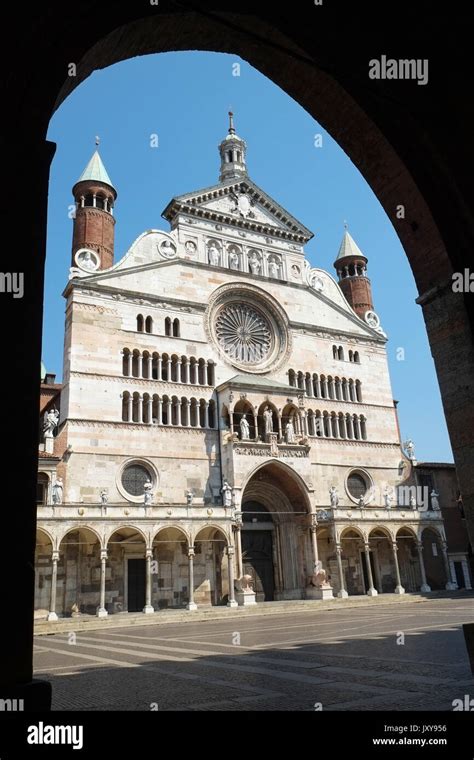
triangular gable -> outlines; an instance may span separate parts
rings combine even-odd
[[[236,180],[232,180],[173,198],[164,211],[162,216],[171,222],[178,213],[187,213],[197,217],[208,218],[210,214],[228,223],[240,224],[244,222],[249,226],[274,228],[280,232],[284,230],[288,236],[297,239],[301,242],[306,242],[313,237],[313,233],[298,220],[247,177]]]

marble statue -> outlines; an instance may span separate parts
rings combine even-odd
[[[214,266],[218,266],[220,262],[220,254],[219,250],[213,242],[209,247],[208,251],[209,259],[210,264]]]
[[[275,278],[279,278],[280,267],[279,266],[278,262],[274,260],[269,260],[268,263],[268,269],[270,277]]]
[[[241,440],[249,440],[250,436],[250,429],[249,424],[246,418],[246,414],[243,414],[243,415],[240,421],[240,426]]]
[[[59,411],[55,408],[45,413],[44,418],[43,429],[45,437],[53,437],[54,430],[57,428],[59,420]]]
[[[239,258],[238,254],[234,251],[230,251],[229,254],[229,263],[230,269],[234,270],[238,270],[239,268]]]
[[[152,492],[153,485],[152,483],[149,479],[145,482],[144,487],[144,504],[147,505],[151,505],[153,496],[153,490]]]
[[[92,255],[89,251],[85,251],[79,258],[79,263],[82,268],[89,271],[93,271],[97,268],[97,264]]]
[[[363,508],[365,507],[365,503],[364,498],[362,495],[359,497],[358,504],[358,508],[362,509]]]
[[[285,436],[286,442],[287,444],[291,444],[295,442],[294,437],[294,429],[293,424],[291,420],[289,420],[285,428]]]
[[[435,511],[436,511],[440,510],[440,506],[438,496],[439,498],[439,493],[433,488],[430,494],[431,500],[431,509]]]
[[[273,414],[270,408],[266,406],[263,413],[264,423],[265,435],[269,434],[273,432]]]
[[[411,460],[415,460],[415,447],[413,441],[410,439],[404,443],[404,447],[408,457]]]
[[[232,507],[232,488],[229,484],[227,480],[224,480],[223,485],[221,490],[223,495],[223,503],[224,507]]]
[[[330,498],[330,503],[332,508],[338,507],[339,503],[339,497],[337,489],[335,486],[331,486],[329,490]]]
[[[416,497],[412,494],[409,499],[409,504],[410,508],[415,509],[417,509],[417,504]]]
[[[258,256],[254,253],[249,259],[249,264],[250,270],[252,274],[260,274],[261,268],[261,264]]]
[[[327,575],[325,570],[321,568],[315,568],[315,571],[311,577],[311,584],[317,588],[330,588],[330,585],[327,579]]]
[[[52,488],[52,496],[53,504],[63,504],[63,482],[61,478],[57,478]]]
[[[194,494],[192,490],[187,490],[186,493],[186,502],[188,506],[191,506],[193,503]]]
[[[385,488],[383,495],[385,509],[389,509],[391,508],[391,504],[393,500],[393,492],[391,488],[387,485]]]
[[[100,492],[100,497],[101,503],[102,505],[106,505],[108,502],[108,494],[107,490],[103,489]]]

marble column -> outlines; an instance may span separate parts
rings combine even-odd
[[[158,397],[157,404],[157,415],[158,423],[157,421],[158,426],[163,424],[162,419],[162,401],[161,397]]]
[[[453,581],[450,570],[450,565],[448,556],[447,551],[447,544],[443,541],[441,545],[444,566],[446,577],[446,584],[445,586],[446,590],[458,590],[457,582]]]
[[[228,545],[227,549],[228,559],[228,574],[229,592],[227,606],[232,608],[238,606],[236,599],[235,601],[234,578],[234,547]]]
[[[462,559],[461,562],[462,569],[463,573],[465,588],[469,590],[473,588],[472,587],[471,583],[468,563],[466,559]]]
[[[148,379],[151,380],[152,378],[152,373],[153,359],[152,355],[149,355],[147,359],[147,368],[148,366],[147,373]]]
[[[369,588],[367,591],[367,596],[375,596],[379,593],[375,588],[373,582],[373,577],[371,564],[370,557],[370,546],[368,542],[365,542],[364,545],[365,552],[367,573],[369,584]]]
[[[127,376],[131,377],[132,375],[132,353],[130,352],[128,352],[127,357]]]
[[[230,432],[231,434],[232,436],[234,432],[234,427],[233,412],[231,411],[229,411]]]
[[[254,440],[257,441],[259,433],[258,432],[258,417],[256,413],[252,416],[254,416],[254,425],[255,433]]]
[[[143,396],[139,393],[138,400],[138,422],[141,423],[143,422]]]
[[[338,566],[340,586],[340,590],[337,595],[340,598],[348,598],[348,593],[345,587],[344,575],[342,561],[342,549],[340,544],[336,544],[336,553]]]
[[[181,381],[181,368],[182,362],[179,358],[177,361],[176,368],[176,382],[180,383]]]
[[[239,580],[243,575],[243,563],[242,552],[241,533],[242,523],[236,521],[235,526],[235,539],[236,553],[237,569],[237,573]]]
[[[184,382],[185,384],[189,384],[189,359],[186,359],[184,363]]]
[[[188,564],[189,578],[189,600],[186,606],[189,611],[197,610],[197,605],[194,601],[194,568],[193,563],[195,552],[194,547],[188,547],[188,558],[189,566]]]
[[[400,594],[404,594],[406,590],[402,587],[401,582],[400,572],[397,553],[398,553],[398,546],[396,541],[392,541],[392,547],[393,559],[395,568],[396,580],[396,584],[395,593]]]
[[[129,422],[133,422],[133,398],[131,394],[130,393],[128,400],[128,420]]]
[[[313,561],[313,566],[315,571],[318,566],[319,562],[319,558],[317,542],[317,525],[315,524],[310,527]]]
[[[423,546],[420,541],[417,546],[419,561],[420,571],[422,580],[422,584],[420,590],[421,592],[426,593],[431,592],[431,587],[427,583],[426,575],[423,557]]]
[[[153,400],[151,396],[149,396],[147,400],[147,410],[148,424],[152,425],[152,419],[153,415],[152,411],[153,405]]]
[[[56,613],[56,605],[57,583],[57,568],[59,557],[59,551],[52,551],[52,571],[51,590],[50,605],[50,609],[47,620],[50,622],[58,621],[58,617]]]
[[[107,550],[101,550],[100,554],[101,564],[100,587],[100,601],[98,609],[97,607],[96,615],[100,618],[107,617],[108,613],[105,607],[105,593],[106,571]]]
[[[172,382],[172,360],[170,356],[167,361],[167,382]]]
[[[160,382],[162,379],[162,360],[161,353],[158,357],[157,362],[157,378]]]
[[[146,599],[145,606],[142,613],[149,614],[154,613],[154,609],[151,603],[152,587],[151,569],[152,553],[152,549],[146,549]]]
[[[138,377],[141,378],[143,377],[143,357],[141,353],[139,353],[138,356]]]
[[[187,398],[186,403],[186,427],[190,427],[191,425],[191,400]]]
[[[206,429],[209,428],[209,401],[206,401],[205,404],[205,424],[204,426]]]

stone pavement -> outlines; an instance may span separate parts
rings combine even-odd
[[[342,607],[327,611],[264,615],[206,621],[191,621],[184,626],[179,623],[68,633],[36,637],[35,658],[36,674],[53,682],[53,710],[198,710],[307,711],[322,710],[452,710],[452,701],[468,694],[474,697],[474,681],[471,675],[461,627],[462,622],[474,622],[473,598],[451,596],[415,604],[408,602],[347,609]]]

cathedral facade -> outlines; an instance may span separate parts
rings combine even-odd
[[[70,276],[65,292],[66,306],[63,383],[45,395],[40,452],[36,601],[38,617],[85,613],[152,612],[166,608],[297,599],[430,590],[429,565],[436,587],[456,588],[449,562],[438,492],[417,486],[413,444],[402,447],[389,375],[386,349],[387,339],[373,304],[366,259],[346,229],[335,263],[335,277],[309,264],[304,249],[313,234],[248,177],[245,142],[236,134],[231,114],[228,134],[219,146],[220,176],[216,185],[172,198],[162,214],[170,230],[151,229],[140,235],[120,261],[114,262],[114,207],[117,194],[97,150],[73,190],[76,206]]]

